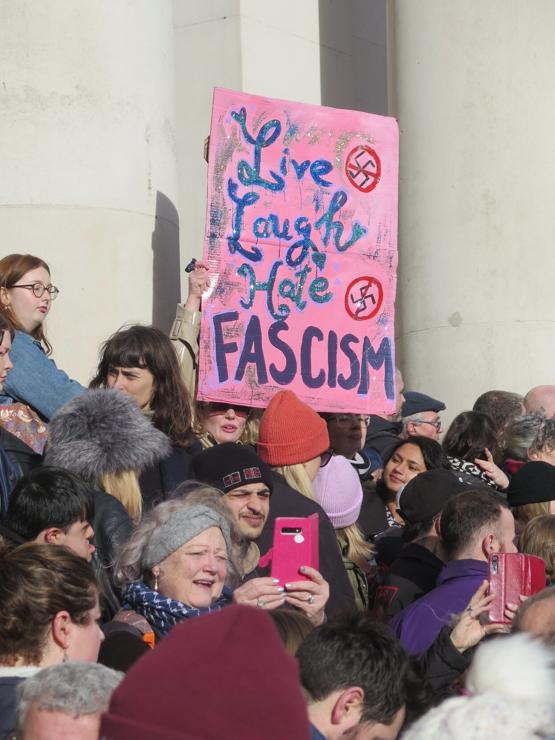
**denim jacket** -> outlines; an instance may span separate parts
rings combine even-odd
[[[48,357],[39,341],[23,331],[16,331],[10,354],[13,366],[4,383],[3,392],[0,396],[0,404],[9,404],[19,401],[27,404],[37,411],[44,420],[49,421],[59,408],[74,397],[86,391],[86,389],[68,376],[65,372],[57,368],[53,360]]]

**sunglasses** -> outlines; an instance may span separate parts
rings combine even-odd
[[[220,403],[208,403],[206,407],[207,414],[211,416],[223,414],[224,415],[230,410],[234,411],[235,415],[242,418],[246,418],[250,415],[251,411],[249,407]]]

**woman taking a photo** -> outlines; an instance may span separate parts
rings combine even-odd
[[[72,380],[49,359],[52,349],[45,335],[44,322],[59,291],[52,283],[48,265],[41,259],[30,255],[12,254],[0,259],[0,310],[15,334],[11,349],[14,368],[4,382],[0,403],[5,404],[21,402],[30,406],[45,420],[49,421],[56,411],[68,401],[85,390],[80,384]]]
[[[9,552],[0,552],[0,737],[15,728],[16,686],[41,668],[71,660],[96,661],[103,636],[97,621],[100,617],[97,584],[91,565],[63,546],[33,544],[24,545]]]

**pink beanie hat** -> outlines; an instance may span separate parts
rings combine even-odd
[[[341,455],[334,455],[325,466],[320,469],[313,483],[313,488],[316,498],[330,519],[335,529],[346,527],[356,522],[360,513],[363,497],[363,493],[358,474],[349,461]]]

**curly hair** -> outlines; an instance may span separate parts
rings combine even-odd
[[[147,369],[154,377],[154,393],[149,405],[153,413],[152,422],[161,431],[167,435],[174,444],[185,448],[192,442],[192,412],[190,395],[183,382],[177,356],[169,338],[160,330],[151,326],[135,325],[118,330],[101,346],[99,362],[96,374],[89,384],[90,388],[107,387],[110,368],[117,367]]]
[[[29,272],[39,268],[44,268],[50,274],[50,269],[47,263],[37,257],[27,254],[10,254],[0,260],[0,288],[10,289]],[[2,304],[0,307],[3,312],[3,317],[6,320],[12,331],[17,330],[27,333],[9,307]],[[43,325],[41,323],[31,334],[36,339],[41,342],[44,346],[48,355],[52,353],[52,348],[46,337]]]
[[[54,617],[61,611],[68,612],[72,621],[80,625],[87,625],[91,619],[90,612],[98,602],[98,586],[91,564],[62,546],[28,543],[10,551],[0,553],[0,665],[14,665],[18,659],[29,665],[37,665],[41,661]]]
[[[508,455],[517,459],[527,461],[532,453],[551,452],[555,446],[555,419],[546,419],[541,413],[532,413],[517,418],[507,427],[504,437],[504,450]]]

